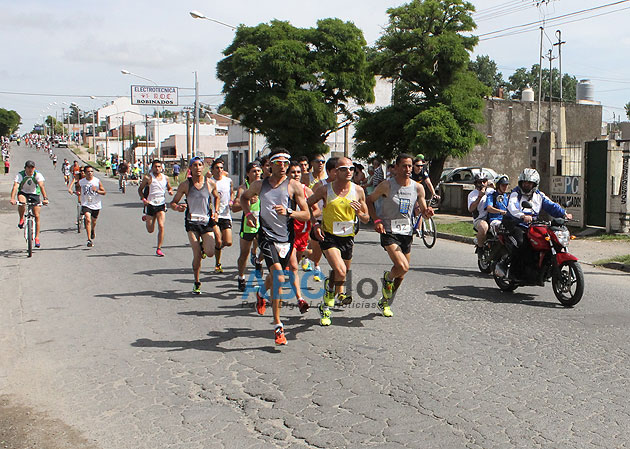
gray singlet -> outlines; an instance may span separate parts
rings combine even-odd
[[[189,185],[188,192],[186,196],[186,202],[188,206],[186,210],[185,220],[191,223],[197,223],[205,225],[208,224],[210,217],[210,192],[207,186],[207,181],[204,177],[204,183],[201,189],[196,188],[191,178],[189,178]]]
[[[411,181],[409,186],[400,186],[396,181],[394,177],[388,179],[390,185],[390,189],[389,193],[386,197],[382,197],[382,202],[380,215],[386,232],[404,235],[411,235],[413,230],[412,221],[413,210],[417,197],[417,182]]]
[[[288,190],[290,179],[288,178],[275,188],[272,188],[269,182],[269,177],[263,180],[260,193],[260,231],[265,239],[273,242],[284,243],[290,241],[290,229],[294,226],[289,227],[289,218],[284,215],[280,215],[275,211],[274,206],[279,205],[286,207],[290,207],[290,200]]]

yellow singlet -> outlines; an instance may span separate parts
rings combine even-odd
[[[323,216],[322,227],[325,232],[342,237],[354,236],[354,226],[356,215],[356,211],[350,206],[350,202],[358,200],[354,183],[350,183],[350,188],[346,196],[337,196],[334,191],[331,183],[327,187],[327,198],[325,206],[323,208]]]

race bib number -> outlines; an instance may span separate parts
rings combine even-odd
[[[209,221],[209,217],[205,215],[201,214],[191,214],[189,220],[191,222],[206,225]]]
[[[354,221],[345,221],[343,222],[333,222],[333,235],[344,236],[351,235],[354,230]]]
[[[291,248],[291,242],[281,243],[274,242],[274,245],[277,251],[280,258],[285,258],[288,254]]]
[[[408,219],[396,219],[391,221],[391,229],[393,234],[410,235],[411,233],[411,226]]]

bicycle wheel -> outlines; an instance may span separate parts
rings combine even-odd
[[[125,194],[126,190],[126,180],[123,180],[122,183],[122,187],[121,185],[122,191],[122,193]]]
[[[421,224],[422,232],[422,239],[426,247],[430,249],[435,245],[437,237],[437,232],[435,224],[433,217],[429,217],[428,219],[423,219]]]
[[[33,218],[31,217],[27,217],[27,221],[26,225],[27,231],[27,253],[28,257],[32,257],[33,245],[33,225],[34,227]]]
[[[83,219],[82,215],[81,214],[81,210],[80,206],[77,206],[77,232],[80,233],[81,233],[81,227]]]

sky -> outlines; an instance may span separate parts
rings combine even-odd
[[[0,108],[16,110],[22,117],[21,132],[27,132],[48,115],[59,116],[71,101],[86,110],[96,109],[118,96],[129,96],[130,84],[151,84],[139,78],[121,73],[121,68],[154,81],[159,85],[179,87],[180,107],[194,104],[193,89],[195,70],[198,74],[202,104],[220,105],[222,83],[216,79],[216,64],[234,36],[233,29],[210,21],[192,18],[188,12],[195,10],[227,24],[252,26],[275,19],[286,20],[299,27],[312,27],[319,18],[336,17],[355,23],[363,32],[370,46],[378,39],[388,21],[387,8],[399,6],[408,2],[383,0],[320,0],[316,1],[236,0],[225,2],[194,0],[111,0],[104,2],[89,0],[0,0],[0,39],[4,48],[0,66]],[[595,98],[604,105],[604,120],[625,119],[624,105],[630,100],[630,35],[627,26],[630,16],[630,0],[625,0],[614,6],[598,9],[586,14],[566,16],[564,24],[549,22],[543,44],[545,53],[550,47],[557,29],[562,31],[562,70],[579,78],[591,79],[595,87]],[[518,67],[530,67],[539,61],[540,33],[535,23],[531,32],[502,36],[523,28],[513,28],[503,33],[485,34],[616,2],[620,0],[550,0],[536,8],[533,0],[471,0],[477,11],[474,17],[478,26],[474,33],[481,38],[472,56],[488,55],[495,61],[506,79]]]

